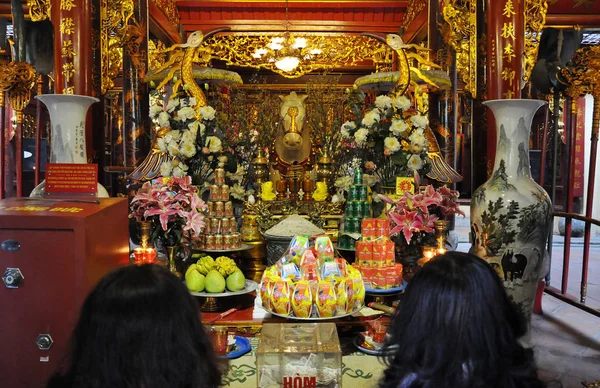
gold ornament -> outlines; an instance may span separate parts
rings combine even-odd
[[[27,0],[27,4],[29,8],[29,13],[31,21],[36,22],[46,20],[50,20],[51,7],[52,5],[50,0]]]
[[[546,16],[548,8],[548,0],[525,0],[525,37],[523,65],[523,82],[521,86],[524,86],[524,83],[528,81],[537,59],[539,45],[539,41],[543,29],[546,23]]]
[[[250,33],[238,33],[229,35],[216,35],[205,39],[203,45],[208,52],[210,59],[218,59],[224,61],[227,65],[256,68],[269,70],[287,78],[296,78],[314,71],[343,67],[351,67],[356,66],[366,60],[372,60],[374,52],[378,52],[378,58],[390,58],[392,53],[388,46],[374,38],[367,36],[351,36],[339,34],[294,34],[295,39],[301,38],[306,40],[306,47],[317,49],[322,52],[310,60],[304,61],[292,71],[286,72],[277,68],[274,63],[253,57],[257,49],[267,47],[273,37],[279,37],[283,35],[275,33],[262,35],[254,35]],[[391,61],[388,65],[384,66],[391,66]]]
[[[561,74],[568,82],[571,86],[571,93],[580,95],[591,94],[594,98],[594,105],[592,123],[592,140],[597,142],[600,123],[600,46],[589,46],[578,49],[571,61],[571,66],[565,67],[561,70]]]
[[[477,97],[477,4],[475,0],[445,0],[443,8],[443,16],[449,27],[443,37],[445,42],[452,47],[456,54],[456,67],[461,79],[465,84],[465,90],[469,92],[473,98]]]
[[[104,94],[110,89],[114,87],[114,80],[121,71],[122,65],[122,49],[127,39],[129,22],[133,15],[134,7],[133,0],[100,0],[100,7],[101,26],[100,33],[101,67],[101,93]]]

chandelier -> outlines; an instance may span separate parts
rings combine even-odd
[[[288,15],[288,0],[286,0],[285,9],[285,21],[284,25],[285,29],[283,36],[276,36],[271,38],[269,43],[264,47],[257,48],[252,55],[255,60],[272,63],[275,67],[283,72],[288,73],[292,72],[302,64],[313,60],[323,52],[319,47],[311,47],[307,39],[303,37],[294,37],[289,31],[290,22]]]

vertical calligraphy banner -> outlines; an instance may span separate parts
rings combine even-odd
[[[576,139],[573,151],[575,154],[574,176],[572,181],[573,183],[573,193],[574,197],[582,197],[583,193],[585,166],[584,162],[585,158],[585,98],[579,98],[577,102],[577,122],[575,130],[576,132]]]
[[[487,62],[487,100],[521,98],[521,81],[523,77],[523,61],[525,30],[524,12],[525,8],[524,0],[487,0],[486,16],[488,57]],[[488,116],[488,130],[487,145],[488,161],[492,167],[495,156],[496,138],[495,120],[490,112]]]

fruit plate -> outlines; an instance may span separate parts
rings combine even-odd
[[[220,250],[194,249],[195,252],[214,253],[226,253],[239,252],[248,250],[252,248],[252,246],[247,244],[240,244],[242,245],[238,248]]]
[[[212,298],[219,297],[225,297],[246,294],[256,290],[258,287],[258,283],[254,281],[249,279],[245,279],[245,285],[244,289],[237,291],[228,291],[221,293],[196,292],[189,291],[191,295],[202,297],[208,297]]]
[[[398,287],[396,287],[388,289],[372,289],[370,283],[365,282],[365,292],[369,294],[391,294],[403,292],[406,287],[408,283],[406,282],[408,281],[403,280],[402,284]]]
[[[333,317],[325,318],[321,318],[315,315],[316,316],[312,316],[309,318],[304,318],[279,314],[272,311],[268,310],[272,315],[284,318],[291,320],[302,321],[326,321],[335,320],[350,316],[360,311],[364,306],[362,306],[357,309],[351,312],[345,314],[337,315]]]

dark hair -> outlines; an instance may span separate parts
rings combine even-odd
[[[543,387],[544,385],[537,377],[532,350],[523,348],[517,339],[526,333],[527,325],[517,308],[510,301],[497,274],[484,260],[469,254],[458,252],[449,252],[426,264],[415,276],[409,285],[388,332],[392,336],[384,348],[385,360],[387,367],[379,387],[407,388],[474,387]]]
[[[58,373],[48,382],[48,387],[123,388],[190,388],[219,387],[221,380],[221,373],[209,339],[200,321],[197,305],[183,283],[166,269],[158,265],[147,264],[139,266],[131,265],[114,271],[103,278],[85,300],[71,342],[72,349],[66,360],[69,368],[63,373]]]

